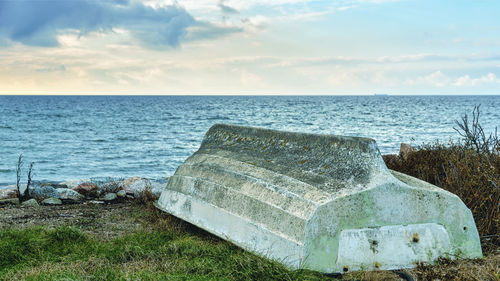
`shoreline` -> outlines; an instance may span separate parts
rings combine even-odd
[[[111,203],[124,201],[126,199],[139,199],[147,193],[147,195],[157,199],[167,184],[168,178],[159,180],[155,180],[139,177],[130,177],[123,179],[102,178],[80,179],[60,182],[56,181],[32,181],[28,189],[26,184],[20,184],[19,192],[16,185],[10,185],[0,188],[0,205],[13,204],[35,204],[49,205],[78,204],[87,202],[102,203]]]

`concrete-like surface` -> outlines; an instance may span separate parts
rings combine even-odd
[[[170,179],[157,204],[159,208],[251,251],[283,263],[293,268],[306,268],[323,272],[342,272],[361,269],[391,269],[411,267],[418,261],[431,262],[441,255],[456,258],[482,256],[478,233],[471,213],[457,196],[420,180],[387,169],[373,139],[296,133],[218,124],[208,130],[199,150],[186,160]]]

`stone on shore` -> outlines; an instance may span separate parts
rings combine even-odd
[[[408,158],[409,154],[410,154],[416,151],[416,149],[410,145],[405,143],[401,143],[400,146],[399,157],[400,157],[405,160]]]
[[[30,199],[21,203],[22,206],[30,207],[34,207],[39,206],[39,204],[36,200],[32,198],[33,199]]]
[[[67,188],[73,189],[79,185],[83,183],[87,183],[90,181],[86,179],[77,179],[75,180],[70,180],[60,183],[67,186]]]
[[[126,193],[125,190],[121,190],[116,193],[117,197],[124,198],[126,197]]]
[[[126,186],[128,186],[134,182],[141,180],[143,179],[140,177],[130,177],[128,178],[123,181],[123,185]]]
[[[62,201],[60,199],[56,198],[46,198],[48,199],[44,199],[41,203],[43,205],[62,205]]]
[[[108,193],[115,193],[119,191],[123,188],[123,183],[122,181],[112,180],[102,184],[99,186],[99,190],[98,192],[100,195]]]
[[[472,214],[458,196],[415,178],[387,169],[374,140],[366,138],[308,134],[217,124],[209,129],[199,149],[184,162],[170,179],[158,202],[157,207],[252,252],[278,261],[292,268],[303,268],[327,273],[380,269],[387,270],[414,267],[418,261],[431,263],[440,257],[463,258],[480,258],[482,253],[479,237]]]
[[[85,196],[90,197],[97,197],[98,193],[98,187],[97,185],[85,182],[84,182],[71,189]]]
[[[136,198],[140,197],[140,194],[146,190],[148,190],[157,198],[159,198],[162,192],[166,186],[166,182],[152,181],[148,179],[140,178],[132,178],[135,180],[130,180],[128,184],[124,184],[124,189],[126,193],[132,195]]]
[[[57,182],[44,182],[40,185],[42,186],[40,187],[51,186],[56,189],[61,188],[68,188],[68,186],[64,184]]]
[[[59,194],[59,197],[62,201],[67,202],[79,202],[84,200],[85,198],[85,196],[71,189],[67,188],[58,188],[56,189]]]
[[[17,198],[18,196],[17,190],[15,189],[0,189],[0,200],[13,198]]]
[[[103,201],[110,203],[108,202],[112,202],[114,201],[118,199],[116,198],[118,198],[116,193],[107,193],[101,198],[99,199]]]
[[[1,189],[0,190],[0,194],[1,192],[1,190],[16,190],[17,192],[17,186],[15,185],[9,185],[5,187]],[[27,185],[28,184],[20,184],[20,192],[23,193],[25,192]],[[34,186],[36,185],[32,185],[30,186]],[[1,198],[1,195],[0,196]]]
[[[42,200],[48,198],[59,198],[59,194],[56,189],[52,186],[48,185],[44,185],[46,186],[34,187],[30,186],[29,189],[30,197],[34,198],[38,200]]]
[[[20,184],[20,188],[18,189],[20,189],[20,193],[22,194],[26,193],[27,185],[28,184]],[[36,185],[30,184],[30,186],[35,187],[40,185]]]

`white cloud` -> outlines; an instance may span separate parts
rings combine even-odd
[[[472,79],[470,75],[465,75],[458,78],[456,80],[453,84],[455,86],[461,87],[466,86],[478,86],[478,85],[494,83],[500,84],[500,78],[499,78],[493,73],[489,73],[485,75],[477,78],[473,78]]]
[[[437,87],[444,87],[448,85],[450,83],[451,79],[441,71],[436,71],[432,73],[427,75],[418,77],[415,79],[411,79],[406,82],[411,86],[418,85],[425,85]]]
[[[493,73],[489,73],[485,75],[475,78],[468,74],[458,77],[452,77],[447,75],[440,71],[436,71],[424,76],[420,76],[415,79],[411,79],[407,80],[407,84],[411,86],[415,86],[422,85],[432,86],[440,88],[447,87],[477,87],[494,84],[500,84],[500,78]]]

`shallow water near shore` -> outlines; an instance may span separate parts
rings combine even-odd
[[[16,181],[15,167],[18,155],[23,154],[26,162],[35,162],[34,180],[63,180],[83,178],[106,177],[122,178],[137,175],[153,179],[159,179],[172,175],[180,164],[198,148],[207,129],[215,123],[224,123],[255,126],[300,132],[368,137],[375,139],[382,154],[397,153],[401,142],[417,145],[436,141],[447,142],[451,139],[458,139],[458,134],[453,130],[454,124],[465,113],[470,114],[475,105],[481,104],[481,122],[486,132],[492,132],[500,123],[500,96],[0,96],[0,188]]]

